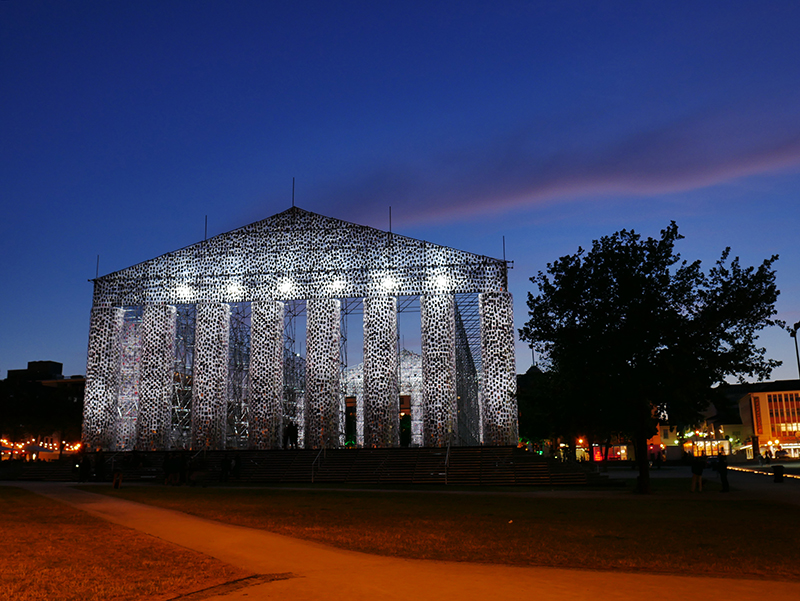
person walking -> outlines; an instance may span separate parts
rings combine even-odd
[[[706,465],[705,453],[700,453],[700,455],[696,456],[692,459],[691,465],[692,479],[691,492],[695,492],[696,487],[700,493],[702,491],[702,475]]]
[[[720,481],[722,486],[721,492],[725,493],[729,491],[729,486],[727,472],[728,467],[727,462],[727,458],[724,452],[721,452],[718,458],[717,469],[720,477]]]

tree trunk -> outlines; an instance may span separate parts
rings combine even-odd
[[[647,439],[646,435],[640,434],[635,439],[635,446],[636,458],[639,474],[637,478],[637,492],[641,494],[650,494],[649,461]]]

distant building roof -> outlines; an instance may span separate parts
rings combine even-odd
[[[720,392],[728,396],[737,400],[746,394],[775,392],[794,391],[800,390],[800,379],[794,379],[790,380],[781,380],[753,383],[729,385],[724,385],[720,386]]]
[[[46,380],[58,380],[63,378],[62,372],[63,364],[59,362],[49,361],[30,361],[26,369],[8,370],[8,379],[13,380],[41,381]]]
[[[708,421],[730,424],[737,423],[746,423],[750,416],[742,413],[742,408],[739,401],[748,394],[796,391],[800,390],[800,379],[740,384],[724,384],[715,389],[721,397],[721,400],[715,400],[713,404],[714,412],[707,416]]]

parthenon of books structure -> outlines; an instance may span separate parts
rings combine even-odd
[[[284,446],[287,432],[294,432],[304,448],[329,448],[345,444],[347,431],[357,429],[352,442],[368,447],[390,447],[400,445],[400,398],[410,404],[412,446],[511,445],[518,440],[512,299],[507,290],[507,262],[327,217],[294,207],[277,215],[94,280],[82,438],[87,448],[120,450],[223,449],[272,449]],[[356,379],[347,375],[347,317],[363,315],[363,360]],[[399,349],[398,313],[419,312],[419,355]],[[355,405],[358,419],[347,427],[348,406]]]

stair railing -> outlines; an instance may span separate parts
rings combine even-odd
[[[311,470],[311,482],[314,483],[315,479],[315,470],[319,461],[321,467],[321,458],[325,458],[325,447],[323,447],[318,453],[312,463]]]
[[[452,440],[448,439],[447,446],[447,451],[445,461],[445,483],[447,486],[448,482],[449,461],[450,455],[451,445],[451,441]]]

